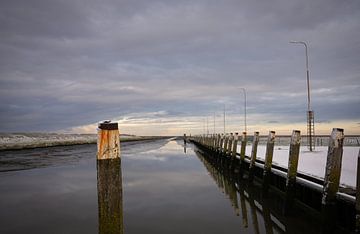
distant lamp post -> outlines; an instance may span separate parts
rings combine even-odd
[[[247,132],[247,126],[246,117],[247,119],[246,114],[247,114],[246,111],[247,100],[246,97],[246,89],[244,88],[239,88],[243,91],[244,97],[244,122],[245,132]]]
[[[315,128],[314,121],[314,113],[311,109],[310,94],[310,84],[309,77],[308,58],[308,47],[306,43],[302,41],[290,41],[290,43],[301,44],[305,46],[306,66],[307,86],[308,102],[307,107],[307,138],[309,150],[312,151],[315,149],[315,131],[314,126]]]

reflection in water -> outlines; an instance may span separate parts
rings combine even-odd
[[[112,233],[123,233],[123,217],[122,194],[122,182],[121,163],[121,159],[110,159],[108,160],[97,160],[97,178],[98,200],[99,229],[99,234]]]
[[[262,233],[264,232],[269,234],[276,233],[317,233],[321,232],[321,228],[319,220],[319,216],[314,216],[302,211],[298,211],[297,218],[284,216],[281,211],[285,201],[281,195],[273,192],[269,197],[262,197],[261,188],[260,186],[252,185],[247,183],[229,170],[227,166],[222,166],[220,161],[210,155],[206,155],[197,151],[196,154],[218,186],[228,197],[234,209],[237,216],[240,214],[238,200],[240,198],[240,204],[243,227],[253,233]],[[252,225],[249,227],[249,218]],[[248,216],[248,210],[250,216]]]

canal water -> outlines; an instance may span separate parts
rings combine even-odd
[[[144,142],[125,143],[121,145],[121,169],[98,171],[103,169],[96,163],[96,145],[84,145],[0,152],[0,233],[106,233],[110,230],[114,233],[266,233],[321,233],[321,219],[315,211],[305,209],[299,206],[294,208],[293,214],[285,216],[282,211],[282,196],[274,191],[266,198],[262,198],[259,186],[241,182],[225,171],[221,171],[209,162],[192,144],[184,145],[183,141],[170,139]]]

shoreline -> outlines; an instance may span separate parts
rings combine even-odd
[[[30,149],[44,148],[62,146],[84,145],[91,144],[97,144],[97,138],[93,138],[95,139],[80,139],[70,140],[48,141],[32,142],[22,143],[4,144],[0,144],[0,152],[5,151],[14,151]],[[137,137],[126,137],[120,138],[120,143],[125,142],[151,141],[153,140],[166,139],[173,138],[170,136],[141,136]]]

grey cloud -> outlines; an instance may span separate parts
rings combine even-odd
[[[321,119],[360,119],[360,110],[352,106],[359,106],[359,72],[357,68],[360,61],[359,52],[360,27],[358,23],[360,4],[356,1],[273,1],[269,2],[257,1],[147,1],[26,1],[17,0],[0,2],[0,95],[2,102],[0,106],[0,131],[36,130],[58,130],[69,127],[93,123],[101,119],[109,119],[134,113],[166,111],[166,117],[197,115],[207,115],[215,111],[221,112],[223,103],[227,104],[228,113],[241,113],[243,97],[239,87],[247,87],[249,114],[270,114],[301,120],[306,106],[306,97],[303,48],[288,44],[289,39],[309,40],[310,50],[310,73],[315,113]]]

